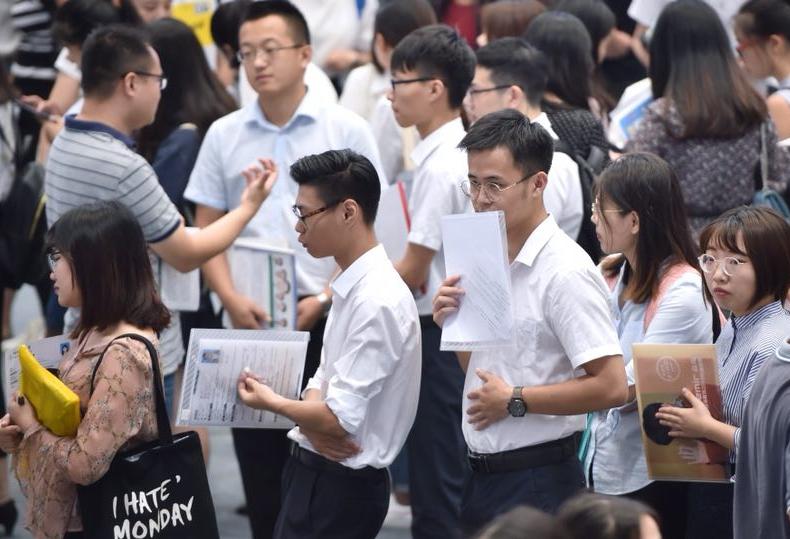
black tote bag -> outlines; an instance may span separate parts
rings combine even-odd
[[[145,344],[151,357],[153,371],[155,402],[159,439],[116,454],[106,474],[92,485],[78,487],[79,504],[85,539],[219,539],[215,513],[198,436],[194,431],[173,435],[166,411],[158,358],[155,348],[148,340],[138,334],[124,334],[117,338],[131,338]],[[105,348],[94,369],[91,381],[91,394],[96,373],[105,353]]]

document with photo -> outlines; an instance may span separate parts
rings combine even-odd
[[[514,331],[509,264],[507,254],[506,232],[503,211],[442,216],[442,235],[446,275],[461,275],[459,285],[464,291],[459,310],[444,321],[441,342],[441,351],[470,351],[509,347],[513,345]]]
[[[672,438],[669,434],[669,427],[660,424],[655,415],[663,404],[686,407],[690,406],[682,396],[682,389],[687,388],[708,407],[713,418],[721,421],[723,416],[718,366],[715,348],[713,344],[633,344],[633,356],[639,417],[642,429],[642,436],[649,477],[654,480],[719,482],[729,482],[728,464],[729,450],[713,442],[703,439]]]
[[[66,335],[59,335],[28,343],[24,342],[40,364],[55,375],[63,355],[70,349],[71,341]],[[21,369],[19,359],[18,347],[14,346],[5,352],[3,359],[3,378],[4,382],[3,389],[7,398],[18,389]]]
[[[390,260],[394,262],[402,259],[405,253],[408,241],[408,235],[410,228],[410,218],[408,210],[408,202],[404,182],[398,181],[382,192],[374,226],[377,239],[383,246]]]
[[[237,393],[237,379],[244,368],[263,378],[274,392],[291,399],[299,399],[309,336],[308,332],[264,330],[237,330],[195,329],[191,331],[184,372],[180,402],[177,409],[176,424],[183,426],[227,426],[247,428],[289,429],[296,425],[283,416],[245,406],[239,399]]]

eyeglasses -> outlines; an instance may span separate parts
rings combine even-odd
[[[283,46],[265,47],[247,48],[239,50],[236,54],[237,60],[242,63],[251,62],[257,58],[260,53],[266,61],[272,60],[276,53],[283,50],[296,49],[306,45],[303,43]]]
[[[313,216],[317,215],[326,211],[337,205],[340,202],[334,202],[336,203],[329,204],[304,214],[303,215],[301,207],[294,205],[292,206],[292,210],[294,214],[306,229],[307,227],[306,219]]]
[[[760,42],[757,40],[747,40],[741,41],[739,40],[736,45],[735,49],[737,53],[740,57],[743,57],[743,53],[748,49],[758,44]]]
[[[435,80],[441,80],[437,77],[432,76],[430,77],[421,77],[409,79],[390,79],[392,90],[394,91],[397,85],[408,84],[418,82],[423,82]]]
[[[488,88],[478,88],[470,87],[467,92],[467,96],[473,97],[478,94],[494,91],[503,90],[509,88],[515,84],[502,84],[504,85],[499,85]]]
[[[536,172],[522,178],[513,184],[504,187],[494,182],[479,182],[476,180],[465,180],[461,182],[460,187],[464,195],[470,198],[477,198],[481,191],[485,193],[486,197],[490,200],[498,199],[502,193],[535,176],[538,173]]]
[[[719,259],[707,254],[703,254],[698,257],[698,259],[701,269],[706,273],[713,274],[720,265],[725,275],[732,277],[738,272],[739,268],[748,263],[733,257],[724,257]]]
[[[51,271],[54,271],[55,267],[60,259],[62,255],[59,251],[51,251],[46,254],[48,264]]]
[[[598,202],[593,201],[591,205],[591,214],[596,215],[596,214],[611,213],[622,213],[625,211],[621,209],[603,209],[599,207]]]
[[[133,71],[136,75],[155,78],[158,79],[160,91],[164,90],[167,86],[169,80],[162,74],[156,74],[147,72],[137,71]]]

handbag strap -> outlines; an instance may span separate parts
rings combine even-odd
[[[158,434],[160,442],[169,444],[172,443],[173,437],[169,419],[167,414],[158,355],[154,345],[147,339],[141,335],[133,333],[126,333],[115,338],[109,343],[100,356],[92,372],[90,388],[90,396],[93,393],[95,377],[98,369],[107,351],[112,344],[119,339],[128,338],[141,342],[146,346],[151,359],[153,374],[154,392]]]

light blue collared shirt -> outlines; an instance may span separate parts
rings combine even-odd
[[[184,195],[190,201],[221,210],[229,210],[239,206],[246,183],[240,172],[259,158],[273,158],[278,168],[278,178],[271,194],[259,211],[242,232],[242,236],[259,237],[274,244],[293,248],[296,254],[297,291],[300,296],[320,293],[331,279],[335,264],[333,258],[313,259],[299,243],[294,228],[296,220],[291,211],[299,187],[290,176],[290,166],[301,157],[330,150],[351,149],[368,158],[377,170],[384,190],[388,182],[383,174],[377,147],[368,125],[362,118],[338,105],[327,105],[308,91],[291,119],[282,128],[266,120],[257,100],[213,123],[206,134]]]

